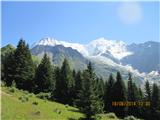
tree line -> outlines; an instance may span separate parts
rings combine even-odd
[[[88,63],[87,69],[80,71],[71,70],[68,59],[64,59],[61,67],[56,67],[58,66],[53,65],[46,53],[44,55],[41,61],[38,65],[33,62],[29,47],[25,42],[25,41],[21,39],[18,44],[16,49],[12,51],[3,58],[2,65],[2,81],[8,86],[12,86],[12,84],[16,84],[17,89],[22,89],[37,94],[42,92],[47,93],[51,93],[50,101],[51,100],[77,107],[86,115],[86,119],[89,120],[96,114],[111,112],[114,112],[118,117],[122,118],[129,115],[133,115],[137,117],[146,119],[151,120],[156,120],[160,119],[160,90],[157,84],[151,85],[147,80],[143,90],[139,87],[137,87],[132,78],[132,76],[129,72],[128,79],[128,83],[126,86],[120,72],[118,72],[115,78],[111,73],[107,81],[102,79],[103,78],[98,78],[95,73],[93,66],[91,62]],[[148,102],[149,106],[140,106],[136,105],[132,106],[114,106],[112,102],[139,102],[143,104]]]

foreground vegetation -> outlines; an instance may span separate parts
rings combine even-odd
[[[77,108],[66,105],[61,104],[56,102],[50,101],[43,99],[38,98],[35,94],[27,92],[28,91],[19,90],[13,87],[2,87],[1,96],[2,94],[2,112],[1,116],[2,120],[79,120],[84,118],[84,116]],[[100,120],[121,120],[113,113],[110,113],[106,114],[100,114],[96,116],[95,115],[95,119]],[[133,118],[133,120],[137,120],[135,118],[131,116],[130,118]],[[126,120],[131,120],[127,118],[126,118]]]
[[[78,109],[70,106],[61,104],[56,102],[52,102],[50,101],[37,98],[34,94],[29,93],[26,91],[19,90],[14,88],[7,87],[3,87],[2,90],[2,115],[2,120],[70,120],[77,120],[85,115],[81,114]]]
[[[128,81],[128,86],[125,85],[121,73],[117,71],[117,76],[113,78],[112,73],[107,81],[97,77],[94,71],[94,67],[91,62],[89,62],[86,70],[80,71],[71,70],[68,60],[64,59],[61,67],[57,67],[51,63],[50,59],[46,52],[40,63],[36,64],[33,62],[33,58],[30,52],[29,47],[24,40],[20,40],[15,50],[9,49],[10,52],[6,52],[3,56],[2,63],[2,80],[5,85],[9,87],[21,89],[28,91],[35,94],[41,98],[46,100],[55,101],[61,103],[65,105],[76,106],[85,116],[85,120],[92,120],[93,118],[97,119],[105,116],[99,116],[100,114],[113,112],[120,118],[124,118],[129,115],[132,115],[137,117],[146,119],[151,120],[155,120],[160,119],[160,95],[159,88],[157,84],[151,85],[147,80],[144,88],[146,89],[143,90],[135,84],[131,74],[129,74]],[[133,106],[121,106],[113,104],[119,102],[124,103],[129,102],[133,102],[150,103],[146,106],[135,105]],[[19,98],[22,102],[30,100],[25,96]],[[35,100],[35,102],[31,101],[33,102],[33,106],[38,104]],[[36,114],[40,115],[40,110]],[[61,111],[58,110],[58,113],[61,114]],[[62,117],[58,117],[59,120]]]

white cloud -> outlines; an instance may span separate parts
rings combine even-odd
[[[126,24],[134,24],[140,22],[140,21],[142,18],[142,10],[140,4],[136,2],[124,2],[120,4],[118,8],[118,15],[121,21]]]

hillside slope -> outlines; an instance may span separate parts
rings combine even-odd
[[[1,119],[4,120],[80,120],[80,118],[84,118],[84,114],[80,113],[78,109],[70,106],[61,104],[56,102],[52,102],[47,100],[43,100],[38,98],[33,94],[26,91],[19,90],[14,88],[2,87],[1,92]],[[110,113],[106,114],[100,114],[98,118],[100,118],[97,120],[119,120],[115,115],[114,113]],[[29,100],[23,99],[19,99],[22,98],[26,98]]]
[[[2,111],[1,116],[2,114],[2,120],[74,120],[72,119],[76,120],[84,116],[78,110],[78,109],[65,105],[59,103],[47,101],[37,98],[36,98],[34,94],[30,94],[26,92],[24,92],[17,90],[14,93],[9,91],[8,88],[2,88],[2,93],[1,91],[2,97]],[[27,96],[29,100],[27,101],[22,102],[19,98],[23,96]],[[38,104],[39,105],[35,105],[34,102],[37,102]]]

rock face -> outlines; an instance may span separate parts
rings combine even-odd
[[[78,51],[73,49],[69,47],[65,47],[61,45],[51,46],[38,45],[36,46],[35,47],[31,49],[32,54],[38,56],[40,58],[42,58],[45,52],[46,53],[47,53],[51,59],[53,63],[59,66],[61,66],[64,59],[64,58],[68,59],[71,66],[73,68],[77,70],[80,70],[85,69],[88,62],[88,60],[81,55]]]
[[[160,43],[156,42],[148,41],[150,42],[146,42],[142,44],[132,44],[127,46],[127,49],[133,53],[135,54],[129,55],[127,56],[122,59],[121,62],[124,64],[130,64],[133,68],[137,69],[141,72],[146,72],[148,73],[152,71],[156,71],[160,70]]]

